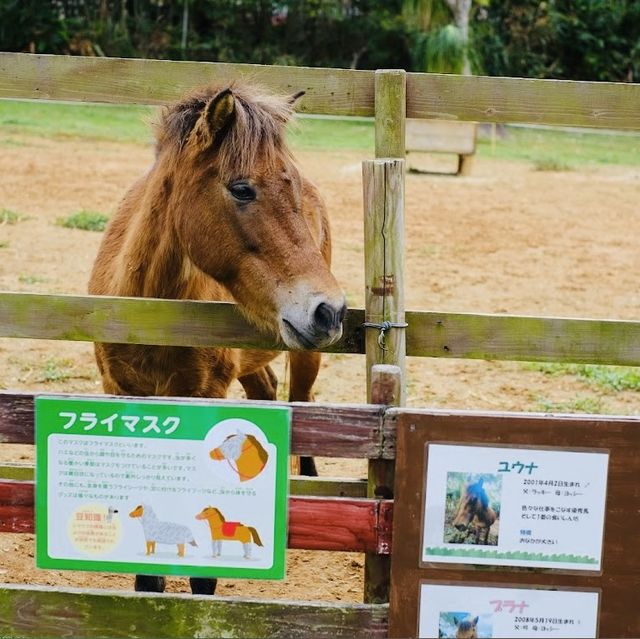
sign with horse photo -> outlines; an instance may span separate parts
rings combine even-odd
[[[640,557],[634,548],[640,514],[630,505],[637,502],[640,434],[636,421],[622,417],[488,413],[432,410],[393,413],[397,432],[389,627],[389,637],[640,637],[640,618],[637,613],[637,594],[640,588]]]
[[[137,401],[40,397],[36,399],[37,477],[36,565],[41,568],[110,571],[165,575],[283,579],[285,570],[290,409],[277,407],[215,406],[181,402],[156,403]]]
[[[423,514],[423,541],[422,562],[467,563],[599,571],[601,563],[608,457],[607,453],[593,452],[545,450],[524,448],[427,444],[426,495]]]

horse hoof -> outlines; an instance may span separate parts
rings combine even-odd
[[[164,592],[166,583],[165,577],[161,576],[137,575],[135,577],[134,590],[140,592],[156,592],[160,593]]]
[[[191,590],[193,594],[211,595],[215,594],[217,583],[217,579],[201,578],[193,578],[193,577],[189,579]]]
[[[319,475],[316,468],[315,462],[313,457],[300,457],[300,475],[305,476],[309,476],[314,477]]]

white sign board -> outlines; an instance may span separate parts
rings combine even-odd
[[[461,637],[494,638],[546,637],[569,638],[593,638],[597,636],[599,592],[548,590],[528,588],[461,586],[422,583],[420,589],[419,638]]]
[[[608,453],[524,448],[429,444],[427,453],[426,494],[423,515],[421,563],[464,563],[600,571],[601,564],[608,464]]]

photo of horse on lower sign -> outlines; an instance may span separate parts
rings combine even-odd
[[[447,485],[445,519],[443,538],[444,543],[451,543],[498,546],[502,476],[490,474],[474,474],[459,472],[448,472],[447,477]]]

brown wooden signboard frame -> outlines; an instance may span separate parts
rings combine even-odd
[[[390,637],[417,637],[420,581],[465,585],[471,582],[487,585],[539,586],[543,588],[601,590],[599,637],[640,637],[640,610],[637,603],[640,590],[640,551],[635,544],[640,526],[640,422],[637,418],[586,417],[417,411],[396,413],[397,450],[390,610]],[[421,522],[425,488],[424,481],[426,446],[429,442],[531,447],[609,451],[609,463],[602,571],[581,573],[550,569],[440,564],[420,565],[422,535]]]

